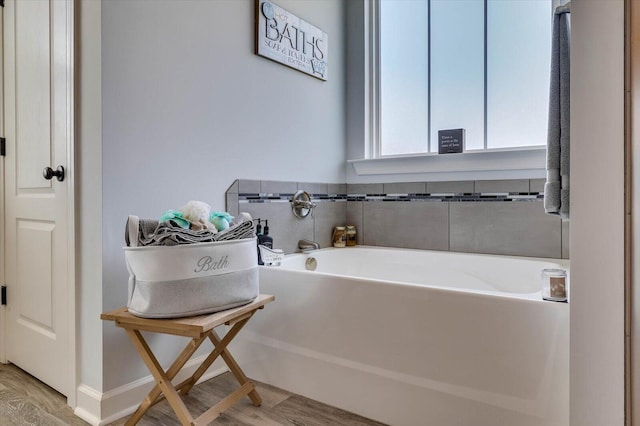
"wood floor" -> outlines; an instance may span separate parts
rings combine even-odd
[[[246,397],[214,421],[212,425],[260,426],[265,425],[322,426],[332,425],[361,426],[381,425],[382,424],[282,390],[262,383],[255,383],[263,400],[262,407],[254,407]],[[46,385],[14,366],[0,364],[0,426],[17,426],[36,425],[41,426],[76,425],[88,425],[84,421],[74,416],[64,397]],[[196,386],[185,398],[185,402],[192,414],[197,415],[238,387],[237,383],[230,373],[226,373]],[[138,424],[145,426],[171,426],[180,424],[167,402],[163,401],[152,408]],[[124,425],[126,418],[112,423],[112,426]]]

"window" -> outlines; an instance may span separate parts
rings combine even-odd
[[[429,73],[429,34],[427,22],[428,6],[427,1],[402,1],[382,0],[380,7],[380,119],[381,151],[382,154],[404,154],[424,151],[425,143],[428,139],[428,122],[425,118],[429,116],[429,82],[427,77]]]
[[[552,14],[552,0],[374,0],[374,44],[377,48],[376,90],[373,94],[378,106],[373,121],[377,127],[370,156],[374,158],[400,155],[437,153],[437,130],[465,128],[465,151],[519,148],[541,146],[546,142]]]

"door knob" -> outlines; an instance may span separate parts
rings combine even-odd
[[[58,181],[63,181],[65,176],[65,171],[64,167],[60,165],[55,171],[50,167],[48,167],[44,168],[43,173],[43,177],[47,180],[51,180],[54,176],[56,177]]]

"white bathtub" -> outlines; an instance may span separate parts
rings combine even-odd
[[[233,343],[232,351],[250,377],[391,425],[481,426],[565,426],[569,424],[569,308],[568,304],[542,301],[540,295],[540,271],[544,268],[568,268],[568,261],[368,247],[317,250],[309,254],[288,255],[281,267],[262,267],[260,271],[260,292],[276,295],[276,302],[260,311]],[[305,270],[305,259],[314,256],[318,266],[315,272]]]

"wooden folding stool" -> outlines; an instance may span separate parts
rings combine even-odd
[[[125,330],[156,381],[156,385],[139,406],[126,425],[135,425],[151,407],[165,398],[176,414],[182,425],[207,425],[246,395],[256,407],[261,405],[261,399],[257,392],[253,383],[249,381],[226,347],[258,309],[276,299],[271,295],[259,295],[254,301],[246,305],[212,314],[193,317],[173,319],[151,319],[136,317],[129,313],[125,307],[101,314],[101,319],[115,321],[115,325]],[[186,395],[212,364],[218,356],[222,358],[241,386],[195,419],[190,414],[180,395]],[[170,367],[165,372],[143,337],[141,331],[176,335],[192,338]],[[213,350],[196,370],[191,377],[174,386],[171,382],[207,337],[213,345]],[[232,326],[221,340],[214,328],[223,324]]]

